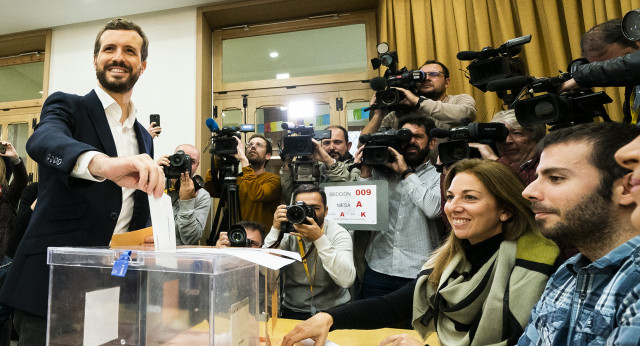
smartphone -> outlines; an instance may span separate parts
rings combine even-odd
[[[6,144],[0,143],[0,154],[5,154],[6,152]]]
[[[158,114],[151,114],[150,117],[150,123],[156,122],[154,123],[157,124],[153,127],[158,126],[160,126],[160,115]]]

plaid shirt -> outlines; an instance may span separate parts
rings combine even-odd
[[[517,345],[640,345],[640,236],[636,236],[593,263],[581,254],[576,255],[564,263],[550,279],[540,300],[533,309],[529,323]]]

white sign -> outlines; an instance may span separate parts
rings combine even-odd
[[[325,192],[327,196],[328,213],[327,217],[341,224],[343,223],[361,225],[373,225],[377,224],[377,185],[356,185],[354,186],[325,186]]]

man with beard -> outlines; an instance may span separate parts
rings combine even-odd
[[[634,186],[630,171],[618,165],[613,154],[640,134],[639,128],[619,123],[589,123],[551,132],[539,143],[542,151],[538,168],[538,178],[522,192],[530,201],[542,234],[549,238],[573,245],[581,252],[565,262],[551,277],[540,300],[532,311],[530,321],[519,341],[518,345],[621,345],[638,344],[640,332],[640,318],[637,301],[640,297],[640,240],[639,231],[633,228],[630,218],[635,206],[632,193]]]
[[[413,113],[416,109],[420,114],[433,120],[437,128],[448,129],[461,124],[461,120],[466,118],[472,121],[476,118],[475,100],[469,94],[448,95],[447,90],[450,84],[449,69],[442,63],[435,60],[427,60],[419,69],[425,73],[427,79],[422,83],[418,83],[418,96],[403,88],[396,88],[404,93],[405,97],[390,113],[388,108],[375,108],[369,122],[362,131],[362,135],[374,132],[381,128],[398,128],[399,119]],[[375,105],[375,94],[369,104]]]
[[[237,137],[237,152],[232,156],[242,165],[242,172],[237,179],[240,212],[242,220],[251,220],[263,225],[267,230],[273,222],[273,214],[280,203],[282,190],[279,176],[266,171],[265,167],[272,155],[272,145],[263,135],[255,134],[250,137],[246,151],[243,144]],[[208,170],[205,179],[205,188],[213,197],[221,198],[223,182],[219,179],[217,167],[221,159],[217,154],[212,163],[212,169]],[[227,231],[228,215],[224,215],[218,233]],[[216,233],[213,233],[212,244],[215,244],[217,240]]]
[[[325,218],[328,210],[326,195],[323,189],[311,184],[298,186],[292,195],[295,202],[303,202],[314,211],[315,217],[307,217],[305,223],[293,224],[294,231],[290,233],[282,233],[283,223],[288,221],[286,205],[280,205],[275,212],[272,226],[265,240],[265,247],[273,247],[290,251],[299,252],[303,259],[302,263],[296,262],[283,268],[284,275],[283,300],[281,310],[283,318],[306,319],[312,316],[317,312],[348,303],[350,299],[349,287],[353,284],[355,276],[352,251],[353,247],[349,232],[334,221]]]
[[[320,179],[319,183],[328,182],[336,182],[357,181],[360,175],[360,170],[353,165],[353,157],[349,152],[352,144],[348,139],[348,132],[344,127],[337,125],[333,125],[326,128],[331,131],[331,138],[322,140],[320,144],[313,140],[315,150],[311,157],[315,161],[319,163]],[[288,203],[294,189],[293,173],[291,167],[291,160],[284,160],[283,166],[280,170],[280,176],[282,181],[283,197],[285,202]]]
[[[39,184],[38,201],[25,234],[16,252],[12,266],[0,294],[0,302],[15,309],[14,324],[20,336],[19,345],[44,345],[47,328],[47,306],[49,279],[47,263],[47,246],[107,246],[113,234],[146,227],[149,220],[148,195],[161,196],[164,189],[164,175],[161,168],[152,160],[153,148],[151,136],[135,118],[136,108],[131,100],[132,88],[145,69],[148,50],[148,40],[139,26],[125,19],[114,19],[106,24],[96,37],[94,49],[94,65],[99,85],[87,95],[81,96],[57,92],[48,97],[43,106],[40,122],[27,142],[27,152],[39,165]]]
[[[403,146],[401,153],[389,147],[390,155],[394,157],[394,162],[387,163],[385,167],[369,167],[364,164],[361,168],[361,178],[388,181],[389,201],[389,226],[379,231],[372,231],[366,240],[358,235],[367,234],[357,230],[354,253],[359,254],[365,245],[366,268],[362,263],[360,257],[356,259],[359,272],[364,268],[364,276],[362,280],[362,298],[378,297],[396,290],[414,279],[433,249],[438,245],[439,239],[438,225],[440,213],[440,197],[439,174],[429,160],[429,153],[435,146],[435,139],[429,137],[430,130],[434,127],[434,121],[416,113],[401,120],[400,127],[409,129],[413,135],[411,141]],[[362,162],[363,146],[356,153],[354,162]]]

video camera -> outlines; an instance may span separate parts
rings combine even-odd
[[[251,124],[245,125],[244,124],[237,127],[228,127],[226,126],[221,129],[216,129],[212,131],[210,153],[216,155],[232,155],[237,153],[237,142],[234,137],[241,138],[241,133],[255,132],[255,125]]]
[[[361,135],[358,140],[365,145],[362,151],[362,163],[370,166],[381,165],[394,161],[394,157],[390,155],[388,150],[389,146],[399,152],[402,152],[402,144],[410,142],[413,135],[409,129],[403,128],[396,130],[388,128],[383,128],[376,132],[369,134]]]
[[[306,218],[310,217],[316,221],[316,215],[314,210],[312,207],[301,201],[295,203],[297,204],[287,206],[286,209],[287,210],[286,215],[288,221],[282,223],[282,232],[285,233],[296,232],[292,224],[310,224]]]
[[[527,35],[509,40],[501,45],[497,48],[485,47],[480,51],[462,51],[457,54],[457,60],[473,60],[467,67],[469,82],[474,86],[484,92],[488,91],[487,86],[489,82],[526,74],[523,60],[519,57],[514,57],[520,53],[523,45],[531,41],[531,35]],[[501,91],[497,95],[507,103],[514,99],[513,93],[511,94]]]
[[[521,125],[525,126],[544,123],[555,126],[551,130],[557,127],[565,127],[580,123],[592,122],[594,117],[600,117],[605,121],[611,121],[603,105],[613,101],[605,92],[594,93],[591,89],[583,88],[559,94],[558,90],[563,83],[571,78],[571,72],[566,72],[557,77],[537,78],[527,76],[513,77],[491,82],[487,86],[489,90],[522,89],[531,95],[544,92],[545,94],[525,99],[520,98],[514,102],[516,118]],[[576,59],[569,64],[568,70],[573,71],[579,66],[588,62],[584,59]]]
[[[405,67],[397,70],[398,57],[395,51],[390,52],[387,43],[383,42],[377,45],[379,57],[371,60],[373,69],[376,70],[383,66],[387,67],[383,77],[375,77],[370,82],[371,88],[376,91],[376,102],[375,107],[379,108],[396,106],[401,101],[405,98],[405,93],[394,88],[397,87],[409,90],[417,95],[417,84],[426,80],[426,74],[420,70],[409,70]]]
[[[508,135],[508,131],[505,125],[501,123],[483,123],[475,122],[469,123],[468,119],[463,120],[463,126],[450,129],[435,128],[430,131],[430,136],[437,138],[449,138],[450,141],[438,144],[438,151],[440,160],[443,165],[450,165],[460,160],[467,158],[481,158],[480,152],[475,148],[469,147],[468,142],[480,142],[494,147],[494,142],[505,141]]]
[[[291,122],[283,122],[281,127],[289,132],[282,139],[282,143],[277,143],[281,149],[281,156],[297,157],[297,160],[293,162],[293,180],[295,184],[310,183],[315,183],[319,182],[320,176],[320,169],[318,164],[312,160],[310,156],[313,155],[315,149],[312,138],[318,141],[331,138],[331,130],[314,130],[312,126],[295,125]]]

